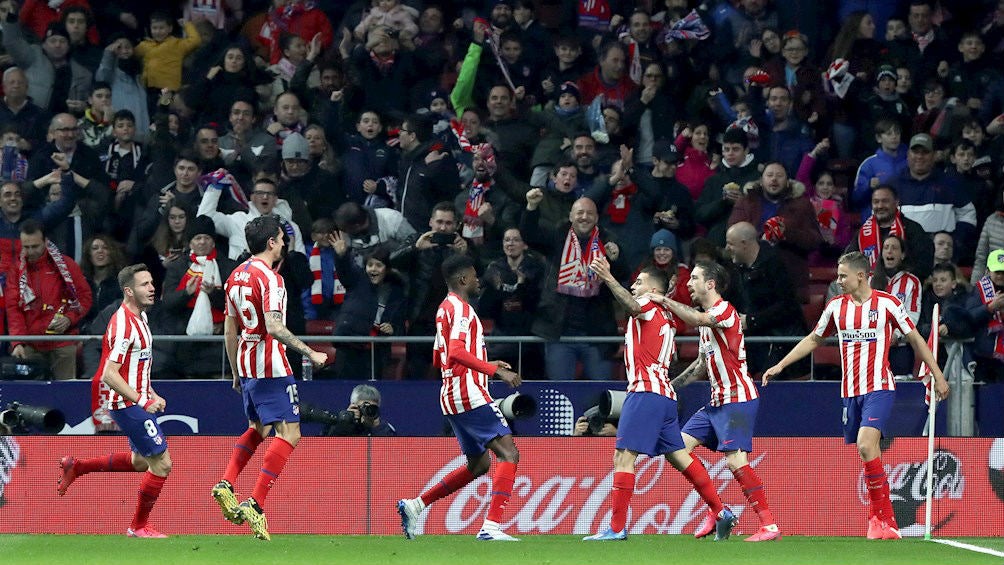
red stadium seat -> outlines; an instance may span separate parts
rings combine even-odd
[[[802,307],[803,315],[808,328],[813,328],[817,322],[822,312],[825,305],[825,295],[815,293],[810,295],[810,300],[808,304],[803,304]]]

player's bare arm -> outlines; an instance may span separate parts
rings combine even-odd
[[[232,374],[232,386],[235,391],[240,392],[241,390],[240,378],[236,365],[238,342],[237,321],[235,317],[227,316],[224,321],[224,327],[225,347]]]
[[[326,362],[327,354],[313,350],[302,341],[294,335],[289,330],[282,321],[282,313],[278,311],[270,311],[265,313],[266,329],[271,336],[285,345],[304,356],[308,357],[315,366],[321,366]]]
[[[522,380],[520,375],[510,369],[499,366],[495,374],[496,377],[510,385],[511,387],[515,388],[521,385]]]
[[[120,375],[120,371],[122,364],[107,360],[102,375],[102,381],[118,394],[128,401],[132,402],[150,413],[154,413],[159,410],[160,404],[154,397],[145,397],[132,388]]]
[[[774,366],[769,368],[763,373],[762,384],[765,387],[768,383],[769,379],[781,373],[786,367],[810,354],[814,349],[823,343],[823,339],[814,333],[810,333],[804,338],[780,361]]]
[[[651,293],[648,293],[644,296],[670,310],[685,323],[690,326],[701,326],[715,328],[722,327],[720,322],[707,312],[703,312],[665,296]]]
[[[703,377],[707,374],[707,368],[704,362],[703,356],[699,356],[683,371],[669,383],[676,389],[684,387],[696,380]]]
[[[619,304],[622,305],[630,316],[638,315],[641,311],[641,307],[635,298],[631,295],[630,291],[622,286],[611,273],[609,263],[605,257],[600,256],[595,258],[590,265],[590,269],[594,271],[607,286]]]
[[[932,371],[934,382],[933,388],[939,400],[945,400],[948,396],[950,391],[949,386],[943,374],[925,340],[915,328],[913,331],[906,335],[906,340],[909,342],[915,353]]]

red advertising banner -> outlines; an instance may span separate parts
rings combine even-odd
[[[303,438],[265,504],[272,533],[363,534],[397,534],[401,529],[395,501],[416,496],[465,461],[452,438]],[[124,533],[134,511],[140,473],[95,473],[79,478],[62,498],[54,493],[60,456],[91,457],[127,449],[123,437],[0,437],[0,533]],[[765,484],[769,502],[785,534],[824,535],[865,535],[868,502],[856,449],[837,438],[757,438],[751,461]],[[521,456],[512,499],[506,510],[506,529],[516,535],[590,533],[606,526],[610,518],[613,438],[516,438]],[[933,519],[937,536],[996,536],[1004,532],[1004,439],[940,439],[935,458]],[[225,523],[209,493],[230,457],[233,437],[170,437],[173,471],[152,514],[151,523],[166,534],[244,534],[246,529]],[[662,458],[640,458],[628,522],[630,533],[691,533],[702,517],[705,507],[685,479]],[[922,535],[926,488],[926,440],[922,438],[897,439],[883,454],[899,526],[905,535]],[[422,516],[419,531],[428,534],[476,534],[487,511],[490,477],[484,476],[453,495],[432,505]],[[701,449],[694,453],[702,458],[725,501],[741,519],[736,533],[753,533],[759,524],[720,455]],[[235,486],[245,496],[251,492],[264,450],[260,449]]]

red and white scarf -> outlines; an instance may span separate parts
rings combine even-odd
[[[186,328],[186,335],[213,335],[213,325],[224,322],[224,310],[213,308],[208,294],[203,291],[203,284],[210,284],[215,287],[222,286],[222,280],[217,261],[217,251],[214,247],[207,256],[198,256],[191,252],[189,258],[191,263],[175,290],[184,290],[192,278],[198,279],[196,291],[188,301],[187,306],[191,311]]]
[[[996,335],[993,357],[998,360],[1004,361],[1004,317],[1000,311],[996,311],[988,323],[987,328],[987,333]],[[996,291],[989,275],[984,275],[978,282],[978,288],[983,305],[989,305],[994,299],[996,295]]]
[[[308,262],[312,273],[313,280],[311,286],[311,303],[315,305],[319,305],[323,304],[324,300],[322,289],[322,271],[321,250],[320,246],[315,244],[311,249]],[[333,304],[338,305],[342,304],[344,301],[346,290],[339,278],[336,270],[333,270],[334,286],[332,300]]]
[[[859,250],[868,258],[871,270],[873,270],[876,262],[881,254],[881,242],[880,229],[873,214],[867,219],[859,230],[858,241]],[[904,224],[901,216],[898,211],[893,220],[889,235],[895,235],[903,239],[906,237]]]
[[[487,142],[473,146],[472,152],[475,156],[485,161],[490,179],[482,183],[475,178],[472,182],[465,208],[463,218],[464,224],[462,230],[463,237],[474,240],[476,244],[484,241],[484,228],[483,221],[477,212],[486,201],[486,194],[493,184],[493,177],[497,169],[497,164],[494,150],[492,145]]]
[[[80,311],[81,307],[75,286],[63,256],[55,244],[46,238],[45,244],[47,251],[55,264],[66,286],[66,293],[68,297],[66,304],[71,310]],[[36,298],[35,293],[28,284],[27,267],[27,253],[22,249],[20,256],[20,260],[18,268],[19,300],[19,307],[23,310],[28,310],[31,304]]]
[[[637,188],[634,182],[623,186],[619,185],[612,191],[610,200],[606,211],[613,224],[625,224],[630,210],[632,197],[637,193]]]
[[[584,257],[578,237],[573,229],[569,229],[562,251],[557,283],[557,293],[580,297],[592,297],[598,295],[600,288],[599,277],[588,267],[594,258],[606,256],[604,247],[599,235],[599,227],[594,227],[589,237]]]
[[[931,331],[927,342],[936,363],[937,362],[939,343],[940,311],[940,305],[935,303],[932,313]],[[925,386],[925,403],[930,406],[932,391],[933,372],[926,363],[922,363],[918,372],[917,379],[922,380]]]

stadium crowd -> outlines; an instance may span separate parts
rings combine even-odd
[[[289,290],[288,326],[292,332],[350,336],[433,336],[437,304],[448,291],[439,265],[453,253],[474,257],[484,284],[479,309],[497,335],[537,335],[549,341],[517,352],[510,343],[492,352],[532,377],[565,378],[612,378],[616,345],[555,341],[568,336],[616,336],[623,317],[608,289],[587,265],[605,255],[617,280],[629,285],[640,269],[653,264],[671,275],[673,299],[690,304],[686,282],[695,259],[719,261],[733,272],[726,298],[738,307],[747,335],[802,337],[821,311],[840,254],[861,249],[873,264],[872,286],[898,295],[919,327],[948,338],[976,338],[969,348],[979,379],[1004,379],[1004,68],[1004,2],[912,0],[704,0],[471,0],[423,3],[416,0],[187,0],[177,1],[0,0],[2,99],[0,103],[0,293],[3,331],[9,334],[101,334],[122,297],[115,275],[128,263],[150,265],[159,299],[149,314],[154,334],[222,335],[224,280],[247,251],[242,228],[251,218],[276,213],[288,234],[290,251],[277,267]],[[317,378],[434,378],[427,343],[399,351],[386,345],[343,344]],[[97,351],[78,355],[77,342],[10,342],[7,355],[42,364],[53,379],[91,378]],[[159,342],[155,378],[219,377],[223,347]],[[750,370],[756,374],[776,363],[791,347],[750,346]],[[914,362],[907,346],[890,354],[897,374],[911,374]],[[934,303],[941,303],[941,321],[930,323]],[[788,378],[808,372],[793,365]]]

